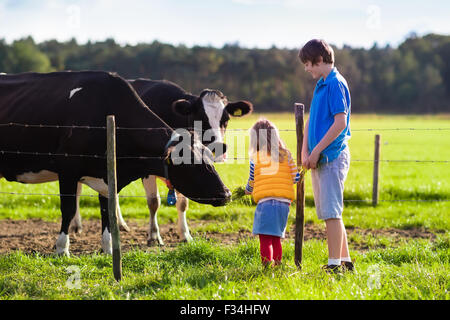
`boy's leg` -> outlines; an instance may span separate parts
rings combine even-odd
[[[311,169],[311,182],[313,190],[313,196],[316,212],[319,219],[321,219],[321,211],[320,204],[321,200],[320,193],[320,180],[319,173],[318,169]]]
[[[262,234],[259,234],[260,244],[260,250],[261,258],[263,265],[267,265],[270,264],[273,259],[273,251],[272,240],[271,236]]]
[[[327,219],[326,222],[327,241],[328,245],[329,259],[329,265],[340,265],[340,260],[342,248],[343,240],[343,225],[341,219]]]
[[[350,254],[349,255],[348,245],[347,234],[343,220],[341,220],[343,233],[342,234],[342,242],[341,255],[340,253],[341,261],[344,257],[346,260],[346,258],[350,259]],[[348,261],[351,262],[350,260]]]
[[[344,188],[344,184],[349,169],[350,157],[348,148],[346,148],[335,160],[323,166],[319,173],[320,174],[319,181],[321,210],[322,217],[326,223],[329,257],[328,265],[340,265],[342,254],[348,257],[348,249],[346,231],[342,219],[342,214],[344,206],[343,200]]]
[[[281,264],[282,256],[282,251],[281,238],[276,236],[272,236],[273,255],[274,263],[275,265],[279,265]]]

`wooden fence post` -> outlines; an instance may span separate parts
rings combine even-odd
[[[108,205],[109,223],[112,240],[113,273],[116,281],[120,281],[122,277],[122,263],[121,258],[120,235],[117,220],[117,206],[118,200],[116,178],[116,138],[115,117],[111,115],[107,117],[107,160],[108,182]]]
[[[375,135],[375,145],[374,160],[373,181],[373,185],[372,204],[373,206],[377,206],[379,197],[379,175],[380,145],[381,138],[379,134]]]
[[[295,224],[295,254],[294,261],[297,267],[301,270],[302,256],[302,251],[304,236],[304,210],[305,204],[304,181],[302,176],[297,185],[296,217]],[[297,136],[297,167],[300,168],[302,167],[302,149],[304,133],[304,105],[300,103],[295,103],[294,109],[295,109],[296,130]]]

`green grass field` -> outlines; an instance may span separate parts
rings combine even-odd
[[[346,184],[344,218],[345,226],[366,229],[419,229],[434,233],[435,240],[354,235],[350,240],[351,256],[357,260],[358,274],[331,276],[324,274],[319,268],[327,260],[327,246],[324,240],[305,241],[302,272],[298,272],[293,262],[293,240],[283,241],[284,265],[277,270],[262,270],[260,263],[257,239],[230,246],[201,239],[201,233],[211,231],[231,233],[244,229],[251,231],[254,207],[248,197],[238,198],[226,207],[216,208],[189,202],[188,220],[202,222],[191,230],[195,240],[192,244],[181,244],[174,250],[131,251],[124,254],[124,280],[118,285],[112,277],[111,258],[103,255],[85,255],[67,258],[29,255],[20,252],[0,256],[0,298],[7,299],[283,299],[449,299],[450,244],[450,162],[450,134],[450,116],[398,116],[352,115],[350,147],[352,160]],[[231,190],[244,186],[248,177],[248,163],[246,149],[248,142],[247,130],[261,115],[255,115],[230,121],[227,137],[229,158],[239,158],[215,165],[223,180]],[[60,221],[59,198],[55,196],[14,195],[0,194],[0,219],[9,218],[17,219],[38,218],[53,221]],[[374,141],[374,134],[381,134],[381,160],[380,171],[380,204],[376,207],[371,206]],[[59,194],[57,183],[37,185],[23,185],[0,180],[0,192]],[[145,198],[120,198],[124,219],[149,219]],[[306,198],[305,221],[309,223],[322,226],[315,214],[309,172],[305,178]],[[100,219],[97,197],[81,197],[81,211],[84,219]],[[292,114],[265,114],[282,130],[295,130],[295,122]],[[160,224],[177,221],[176,208],[164,206],[164,200],[157,217]],[[80,288],[69,288],[67,267],[75,265],[80,269]],[[144,191],[139,180],[122,190],[121,196],[144,196]],[[281,131],[281,136],[295,156],[296,144],[295,131]],[[296,209],[292,205],[288,229],[292,227]],[[161,182],[159,187],[162,198],[166,196],[167,190]],[[89,187],[84,187],[83,195],[96,195]],[[364,242],[368,249],[359,251],[357,242]]]
[[[276,270],[261,268],[257,241],[253,240],[233,246],[227,246],[199,239],[189,244],[180,244],[176,250],[147,253],[142,251],[128,251],[123,258],[123,279],[119,284],[113,279],[111,258],[104,255],[94,255],[65,258],[28,255],[18,252],[0,258],[0,296],[5,299],[203,299],[207,300],[224,299],[272,300],[277,299],[449,299],[449,264],[450,252],[448,239],[439,238],[436,242],[418,241],[406,241],[392,248],[372,248],[366,253],[356,253],[358,273],[332,276],[324,273],[319,267],[328,256],[323,241],[312,240],[305,243],[303,255],[303,268],[300,273],[292,263],[294,251],[292,242],[284,242],[284,258],[287,262]],[[74,266],[79,269],[79,282],[72,272]]]

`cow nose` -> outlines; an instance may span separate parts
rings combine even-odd
[[[225,152],[224,154],[218,155],[220,156],[215,156],[214,158],[214,162],[219,163],[221,163],[225,161],[227,157]]]
[[[227,188],[225,196],[226,202],[229,202],[230,201],[232,196],[232,192],[228,189]]]
[[[230,202],[231,200],[232,195],[231,191],[227,188],[226,187],[224,197],[219,199],[215,199],[212,204],[212,205],[216,207],[217,206],[223,206]]]

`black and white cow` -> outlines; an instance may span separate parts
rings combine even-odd
[[[117,127],[126,128],[162,128],[162,121],[142,101],[127,81],[112,73],[86,71],[82,72],[58,72],[45,74],[29,73],[14,75],[0,75],[0,178],[23,183],[41,183],[59,180],[62,220],[60,234],[56,242],[56,253],[69,255],[69,225],[76,211],[77,183],[81,181],[99,192],[102,209],[102,247],[105,252],[111,253],[111,240],[107,210],[107,175],[105,154],[106,150],[106,116],[115,115]],[[171,155],[182,142],[177,142],[171,130],[117,130],[116,140],[117,156],[117,187],[119,191],[134,180],[152,175],[166,176],[174,186],[186,196],[198,202],[218,206],[224,205],[229,201],[231,193],[222,182],[210,160],[214,155],[194,136],[183,149],[193,157],[202,158],[201,162],[175,163]],[[94,129],[77,128],[80,126],[98,127]]]
[[[239,117],[249,114],[253,111],[253,105],[247,101],[228,102],[226,97],[218,90],[205,89],[198,96],[187,92],[177,84],[164,80],[137,79],[129,81],[143,101],[156,113],[173,128],[194,128],[200,124],[201,130],[202,142],[214,151],[220,152],[214,160],[218,162],[224,160],[226,153],[219,150],[224,140],[224,136],[230,117]],[[156,175],[150,175],[149,177],[142,179],[150,212],[150,222],[148,236],[148,244],[156,243],[163,245],[157,221],[157,211],[160,206],[161,201],[156,182]],[[186,219],[186,213],[188,206],[188,201],[180,189],[176,188],[178,199],[176,205],[178,213],[178,232],[181,240],[192,241]],[[81,219],[78,210],[71,227],[76,231],[81,229]],[[123,218],[119,217],[122,228],[128,229]]]

